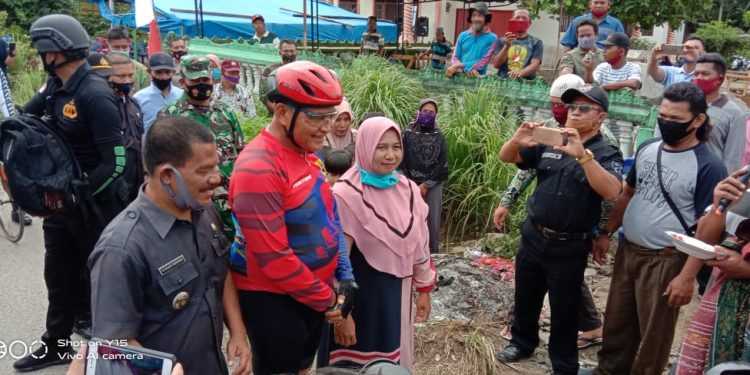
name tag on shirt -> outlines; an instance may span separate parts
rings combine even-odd
[[[185,256],[181,255],[176,258],[161,266],[158,270],[160,274],[160,275],[164,276],[165,275],[178,266],[186,262]]]
[[[546,152],[542,154],[542,158],[550,158],[559,160],[562,158],[562,154],[560,153],[548,152]]]

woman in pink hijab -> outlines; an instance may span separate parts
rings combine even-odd
[[[324,343],[318,357],[319,365],[352,366],[360,367],[374,360],[387,359],[411,370],[413,362],[413,323],[427,321],[430,310],[430,293],[434,284],[436,273],[429,253],[427,220],[428,208],[421,196],[418,186],[402,175],[395,172],[403,157],[402,143],[399,128],[392,120],[384,117],[373,117],[363,122],[358,133],[355,156],[355,166],[347,171],[335,185],[333,190],[350,254],[353,269],[359,286],[350,316],[332,329],[328,348]],[[416,300],[416,312],[412,311],[414,288],[419,294]]]
[[[354,145],[356,141],[357,130],[352,128],[352,124],[354,120],[354,116],[349,102],[345,98],[339,106],[337,106],[338,116],[335,121],[332,131],[326,135],[325,141],[323,149],[324,155],[329,150],[346,150],[353,154],[354,150]]]

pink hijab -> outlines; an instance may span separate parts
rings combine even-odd
[[[337,150],[341,150],[352,144],[356,142],[356,132],[353,128],[352,130],[351,125],[349,131],[343,137],[339,137],[335,135],[333,131],[326,134],[326,145],[332,148]],[[353,124],[354,120],[354,116],[349,102],[345,99],[336,107],[340,117],[341,114],[348,113]]]
[[[353,239],[369,264],[377,270],[402,278],[412,276],[414,272],[414,265],[429,262],[427,218],[428,207],[420,195],[417,185],[401,174],[397,174],[399,182],[389,189],[379,189],[362,183],[359,168],[350,168],[334,186],[333,192],[339,206],[339,214],[344,232]],[[367,120],[360,126],[355,147],[355,160],[363,170],[372,173],[372,162],[377,145],[384,134],[391,129],[400,134],[398,126],[390,119],[383,117],[375,117]]]

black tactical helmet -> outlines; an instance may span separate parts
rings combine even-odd
[[[79,21],[70,16],[62,14],[53,14],[44,16],[40,18],[31,25],[30,32],[31,40],[35,45],[39,53],[54,52],[81,52],[88,49],[90,45],[89,36]]]
[[[489,24],[492,19],[492,15],[486,3],[482,2],[476,2],[471,5],[469,10],[470,10],[468,17],[468,23],[471,24],[471,18],[474,10],[479,11],[481,15],[483,15],[485,19],[485,24]]]

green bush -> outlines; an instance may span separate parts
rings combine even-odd
[[[632,41],[630,49],[633,50],[638,50],[651,51],[655,45],[657,43],[641,38],[634,38]]]
[[[15,104],[23,105],[30,100],[33,96],[45,83],[47,79],[47,74],[40,67],[41,62],[38,57],[38,53],[31,43],[27,33],[19,32],[18,27],[11,27],[9,31],[16,42],[16,50],[15,65],[9,69],[9,73],[11,84],[12,99]]]
[[[496,83],[484,83],[476,87],[453,92],[448,100],[446,113],[441,116],[441,128],[445,135],[448,149],[450,176],[445,188],[444,205],[446,232],[450,241],[482,237],[488,231],[493,231],[492,215],[499,202],[501,196],[513,178],[517,170],[516,165],[500,162],[498,153],[503,143],[512,136],[519,122],[514,105],[507,97],[497,95],[501,87]],[[522,207],[524,199],[520,199],[515,210],[507,222],[508,234],[493,250],[506,257],[515,253],[520,234],[519,227],[526,215]]]
[[[377,57],[356,57],[351,64],[341,69],[341,80],[345,96],[350,103],[356,116],[361,116],[367,112],[383,112],[402,127],[406,126],[414,119],[419,101],[427,97],[427,93],[419,80],[408,75],[403,67],[390,64],[384,59]]]
[[[741,37],[742,31],[723,22],[717,21],[713,21],[699,28],[696,32],[696,34],[706,39],[706,51],[716,51],[725,56],[730,56],[737,50],[742,48],[744,43]]]
[[[271,119],[265,116],[258,116],[250,118],[242,116],[237,116],[246,142],[250,141],[258,135],[263,128],[264,128],[270,123]]]

